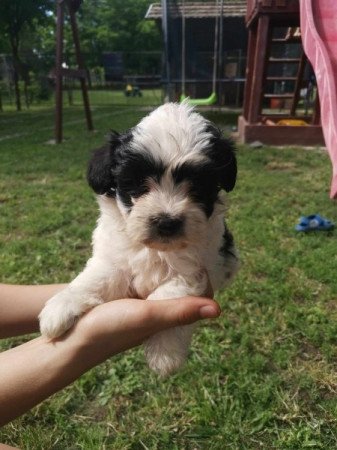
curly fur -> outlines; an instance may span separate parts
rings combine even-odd
[[[66,289],[49,300],[40,315],[41,333],[50,338],[54,338],[64,333],[82,313],[100,303],[120,298],[135,297],[151,300],[204,294],[207,286],[207,273],[214,290],[227,285],[237,271],[238,261],[233,239],[224,221],[224,202],[220,197],[220,190],[230,191],[234,188],[236,177],[236,160],[233,144],[222,137],[218,129],[185,103],[179,104],[169,103],[160,107],[147,116],[134,128],[123,134],[112,133],[108,144],[95,152],[88,168],[88,183],[97,194],[100,214],[93,236],[93,254],[83,271],[74,279]],[[164,376],[178,369],[185,361],[194,327],[190,325],[160,332],[145,343],[145,354],[150,367]]]

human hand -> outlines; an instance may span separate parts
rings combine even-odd
[[[80,318],[72,330],[64,336],[61,340],[72,337],[79,341],[80,356],[86,359],[87,363],[92,366],[98,364],[111,356],[141,344],[145,340],[154,334],[165,329],[181,325],[187,325],[202,319],[219,317],[220,313],[220,306],[214,301],[206,298],[196,297],[185,297],[177,299],[163,300],[155,302],[131,299],[117,300],[99,305]]]
[[[155,302],[142,300],[128,299],[118,300],[98,305],[80,318],[74,326],[64,335],[60,338],[53,340],[40,336],[25,343],[0,354],[0,426],[17,417],[48,397],[71,383],[88,370],[112,356],[140,344],[152,335],[162,330],[172,327],[189,324],[201,319],[216,317],[220,314],[220,309],[216,302],[207,298],[189,297]]]

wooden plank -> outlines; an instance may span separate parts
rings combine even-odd
[[[54,129],[55,141],[57,143],[61,143],[63,138],[62,127],[63,98],[62,85],[63,41],[64,12],[64,5],[63,1],[57,1],[57,13],[56,36],[56,55],[55,78],[55,131]]]
[[[301,37],[299,36],[297,37],[293,37],[285,39],[286,38],[276,38],[272,39],[272,42],[275,43],[291,44],[292,43],[300,43],[301,41]]]
[[[255,11],[257,7],[257,0],[247,0],[246,15],[245,19],[246,21],[246,25],[249,26],[255,15]]]
[[[255,26],[249,27],[248,36],[248,48],[247,53],[246,74],[246,80],[244,90],[243,116],[248,119],[249,114],[250,104],[252,100],[251,93],[253,77],[254,67],[254,61],[256,50],[257,30]]]
[[[290,27],[290,22],[299,23],[299,4],[298,0],[248,0],[247,2],[246,25],[247,27],[251,26],[254,22],[258,20],[261,15],[268,14],[272,20],[284,20],[286,25],[287,20]]]
[[[290,14],[299,13],[299,4],[298,0],[258,0],[258,13],[268,13],[277,15],[279,13],[285,13]]]
[[[263,119],[270,119],[276,122],[279,120],[287,119],[291,119],[302,120],[308,123],[311,123],[311,116],[306,115],[302,115],[290,116],[288,111],[283,113],[280,112],[263,114]]]
[[[325,145],[325,143],[321,126],[312,125],[304,126],[273,126],[254,124],[250,124],[246,122],[242,115],[241,117],[240,115],[238,123],[239,139],[241,143],[248,143],[258,141],[266,145],[285,146],[283,145],[306,146]]]
[[[299,101],[301,88],[303,87],[303,79],[305,67],[307,62],[307,58],[303,50],[302,49],[302,54],[298,69],[296,82],[292,104],[290,111],[290,113],[293,117],[295,115],[296,109]]]
[[[74,10],[69,6],[69,11],[70,21],[75,49],[75,53],[78,67],[81,71],[85,70],[84,66],[84,62],[82,56],[80,48],[80,44],[77,25]],[[80,78],[80,81],[84,106],[86,121],[88,130],[92,131],[94,129],[92,119],[87,88],[86,82],[86,78]]]
[[[299,58],[275,58],[271,57],[270,59],[269,57],[269,62],[272,63],[283,63],[281,64],[288,63],[300,63],[301,59]]]
[[[253,76],[251,90],[251,97],[252,101],[250,101],[248,116],[248,121],[252,123],[258,122],[262,104],[263,83],[265,72],[267,57],[268,40],[270,32],[269,25],[269,17],[265,15],[259,18],[257,28],[257,34],[254,58]]]
[[[266,98],[270,98],[287,99],[291,99],[295,96],[294,95],[293,93],[287,93],[283,94],[264,94],[264,97]]]
[[[297,79],[297,77],[279,76],[271,76],[266,78],[267,81],[296,81]]]

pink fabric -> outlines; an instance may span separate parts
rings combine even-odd
[[[330,195],[331,198],[337,198],[337,0],[300,0],[301,31],[304,50],[313,67],[316,76],[321,108],[321,118],[324,136],[326,144],[332,164],[333,170]]]

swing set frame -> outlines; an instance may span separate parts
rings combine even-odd
[[[219,35],[219,21],[222,25],[223,16],[223,0],[215,0],[217,13],[219,11],[219,7],[221,4],[220,15],[218,13],[215,17],[214,43],[213,58],[212,92],[208,98],[197,98],[193,99],[186,95],[186,27],[185,4],[185,0],[182,0],[182,47],[181,51],[182,67],[182,77],[180,102],[186,101],[190,104],[196,106],[211,106],[217,103],[216,82],[217,79],[218,65],[219,58],[218,57],[219,49],[218,51]],[[222,26],[220,28],[220,42],[222,42]]]

